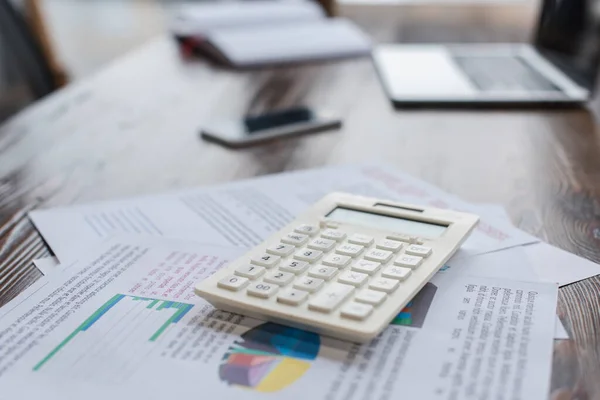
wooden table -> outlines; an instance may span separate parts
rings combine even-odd
[[[515,225],[555,245],[598,262],[600,230],[600,140],[592,111],[586,110],[556,111],[394,111],[385,97],[368,58],[239,73],[220,70],[198,60],[182,60],[171,39],[162,37],[90,78],[73,85],[26,110],[0,128],[0,305],[6,302],[41,276],[30,260],[47,255],[49,251],[25,215],[34,208],[102,200],[233,180],[269,173],[334,164],[374,160],[385,161],[472,201],[503,203]],[[379,41],[429,42],[434,41],[525,41],[535,14],[531,5],[497,6],[412,6],[390,9],[341,9],[364,26]],[[560,289],[559,314],[575,340],[556,342],[552,384],[553,398],[600,398],[600,280],[596,277]],[[340,113],[344,120],[343,131],[278,142],[251,149],[234,151],[200,141],[197,128],[211,117],[237,117],[246,113],[299,104]]]

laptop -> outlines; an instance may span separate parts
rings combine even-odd
[[[385,44],[377,46],[373,52],[376,69],[387,94],[396,106],[505,106],[509,105],[556,106],[569,106],[582,104],[590,99],[597,78],[600,55],[600,7],[596,7],[596,0],[543,0],[533,43],[527,44],[428,45],[409,45]]]

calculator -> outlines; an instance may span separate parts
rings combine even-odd
[[[479,219],[476,215],[442,209],[405,204],[343,193],[331,193],[319,201],[294,221],[246,254],[196,285],[195,293],[220,309],[311,331],[320,334],[357,342],[366,342],[379,334],[457,250],[476,225]]]

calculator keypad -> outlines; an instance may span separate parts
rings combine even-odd
[[[232,274],[218,281],[218,287],[232,291],[240,291],[244,288],[247,295],[267,300],[276,297],[276,302],[288,306],[297,307],[306,303],[309,311],[322,313],[338,312],[339,317],[361,321],[365,319],[406,281],[431,253],[432,249],[413,237],[394,234],[377,241],[371,236],[355,233],[350,235],[337,228],[328,227],[322,230],[316,225],[305,224],[284,235],[277,244],[268,247],[265,253],[252,256],[248,263],[237,267]]]

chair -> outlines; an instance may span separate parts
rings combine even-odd
[[[0,121],[12,114],[25,105],[52,92],[65,83],[65,77],[56,66],[56,63],[49,52],[49,45],[46,34],[41,24],[41,15],[34,1],[25,1],[23,10],[31,16],[27,18],[8,0],[0,0]],[[38,22],[32,25],[28,19]]]

